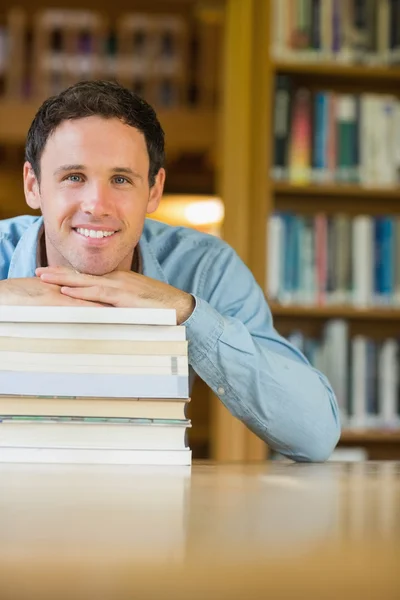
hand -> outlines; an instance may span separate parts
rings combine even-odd
[[[183,323],[192,313],[195,305],[193,297],[189,294],[164,283],[133,272],[115,271],[107,275],[99,276],[78,273],[70,268],[62,267],[45,267],[36,269],[36,274],[43,282],[55,284],[61,287],[61,293],[71,298],[101,303],[118,307],[155,308],[171,308],[176,310],[178,324]]]
[[[82,300],[77,300],[62,294],[61,295],[60,286],[48,283],[34,277],[32,278],[19,278],[3,280],[0,281],[0,305],[26,305],[64,306],[72,306],[95,305],[95,303]]]

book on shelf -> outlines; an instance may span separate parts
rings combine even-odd
[[[394,95],[374,93],[353,94],[321,89],[309,89],[303,85],[297,86],[289,75],[278,74],[275,83],[273,142],[274,154],[273,158],[272,175],[275,180],[286,181],[295,185],[324,184],[357,184],[367,187],[395,188],[400,185],[400,99]]]
[[[309,62],[328,61],[346,64],[381,65],[400,65],[400,0],[273,0],[271,24],[272,54],[276,60],[285,60]]]
[[[400,218],[396,216],[378,216],[358,215],[354,217],[339,213],[335,215],[320,213],[312,216],[277,211],[269,218],[267,239],[268,249],[267,280],[266,291],[269,299],[285,304],[304,304],[313,306],[348,304],[358,307],[391,307],[400,305]]]
[[[343,427],[354,429],[372,428],[386,430],[400,430],[400,381],[399,377],[400,359],[400,340],[396,338],[373,339],[363,335],[350,335],[348,323],[341,319],[333,319],[326,324],[320,338],[312,338],[299,331],[293,331],[286,337],[303,353],[313,366],[324,373],[330,382],[337,398]]]
[[[189,365],[185,327],[176,325],[175,310],[74,307],[24,307],[2,306],[0,312],[0,461],[25,461],[142,464],[190,464],[191,454],[187,444],[187,429],[192,424],[186,417],[186,407],[189,400]]]

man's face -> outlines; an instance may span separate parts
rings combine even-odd
[[[150,189],[148,180],[149,160],[144,134],[114,118],[106,119],[96,116],[62,122],[48,139],[41,158],[41,173],[40,188],[28,162],[24,167],[25,196],[31,208],[40,208],[44,219],[47,258],[50,266],[69,266],[81,272],[97,275],[101,275],[117,270],[130,270],[134,249],[140,239],[146,214],[155,211],[162,195],[165,173],[162,168],[157,176],[155,185]]]

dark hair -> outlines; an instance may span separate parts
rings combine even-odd
[[[149,157],[149,182],[150,186],[154,185],[155,177],[160,169],[164,166],[165,157],[164,144],[164,132],[158,120],[154,109],[144,100],[135,93],[115,82],[107,81],[82,81],[71,86],[60,93],[47,99],[40,107],[34,118],[27,135],[25,151],[25,160],[30,162],[37,179],[40,181],[40,160],[48,138],[64,120],[82,118],[96,115],[105,118],[117,118],[128,125],[136,128],[144,134]]]

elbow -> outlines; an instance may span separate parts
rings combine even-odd
[[[309,419],[309,424],[303,436],[300,444],[296,447],[292,449],[291,458],[298,462],[326,462],[331,456],[340,439],[341,431],[339,413],[333,392],[327,392],[330,396],[330,402],[325,405],[327,409],[324,415],[320,415],[318,420]]]
[[[275,437],[275,441],[279,440],[277,449],[280,453],[297,462],[325,462],[330,458],[340,438],[341,430],[338,406],[335,395],[330,385],[323,379],[319,379],[313,393],[297,394],[296,405],[303,407],[290,419],[291,425],[288,431],[280,430],[281,436]]]
[[[292,460],[297,462],[320,463],[327,461],[331,456],[340,438],[340,426],[336,424],[318,432],[309,432],[306,439],[299,443],[280,451],[284,455]]]
[[[331,426],[328,431],[315,436],[311,436],[306,448],[303,448],[302,452],[298,452],[291,458],[298,462],[326,462],[331,456],[340,438],[340,433],[341,433],[339,424],[337,424],[333,427]]]

